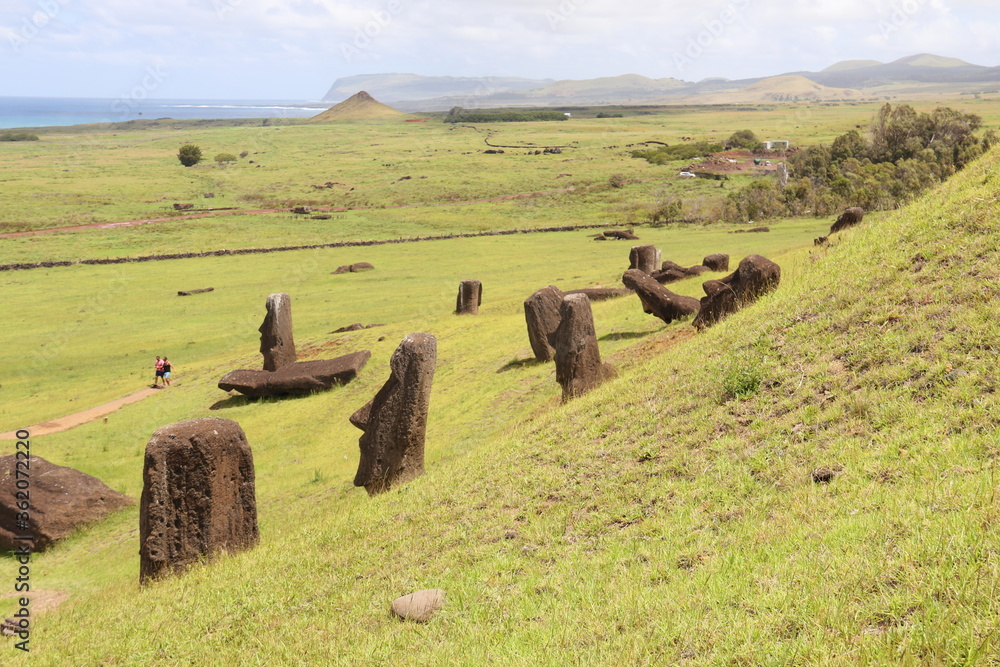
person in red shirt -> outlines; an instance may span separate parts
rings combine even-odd
[[[153,387],[159,386],[159,383],[164,380],[164,372],[163,368],[164,364],[164,360],[162,360],[160,356],[156,356],[155,369],[155,375]]]

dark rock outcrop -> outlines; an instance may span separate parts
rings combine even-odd
[[[563,294],[556,286],[549,286],[537,291],[524,302],[524,308],[529,340],[537,361],[547,362],[554,358],[555,352],[552,339],[560,322],[560,307],[562,302]]]
[[[702,285],[707,295],[701,299],[701,309],[693,324],[696,328],[703,329],[714,324],[756,300],[761,296],[777,288],[780,281],[780,267],[775,263],[759,255],[750,255],[741,261],[736,271],[721,279],[707,281]]]
[[[406,336],[390,359],[390,377],[373,399],[350,417],[351,423],[364,432],[359,440],[360,458],[358,470],[354,482],[355,486],[364,486],[370,495],[377,494],[422,475],[424,471],[424,446],[431,388],[436,364],[436,338],[427,333],[411,333]]]
[[[101,519],[108,514],[133,504],[135,500],[110,489],[97,478],[71,468],[56,465],[39,456],[27,457],[23,453],[0,457],[0,549],[15,550],[20,546],[30,546],[33,552],[41,552],[79,527]],[[18,515],[26,510],[17,505],[25,502],[29,503],[27,524],[19,524]],[[30,482],[27,490],[17,488],[18,479]],[[34,536],[33,542],[19,541],[16,536]]]
[[[838,232],[842,230],[856,225],[862,222],[865,213],[864,209],[857,207],[851,207],[842,212],[830,228],[830,234]]]
[[[556,378],[562,388],[562,397],[563,401],[585,394],[607,379],[616,375],[613,367],[601,361],[590,302],[584,294],[566,294],[560,306],[560,323],[554,337],[556,372]]]
[[[225,375],[218,383],[219,388],[225,391],[237,391],[247,396],[256,398],[268,396],[297,395],[329,390],[336,385],[345,384],[356,378],[371,356],[370,351],[364,350],[332,359],[297,362],[283,366],[276,371],[252,370],[236,370]]]
[[[637,269],[642,271],[647,274],[651,274],[657,271],[661,265],[661,251],[653,245],[632,246],[629,257],[630,265],[629,269]]]
[[[697,313],[700,307],[700,301],[692,297],[678,295],[666,289],[652,277],[636,269],[631,269],[624,274],[622,279],[624,284],[635,291],[641,302],[645,313],[654,315],[667,323],[688,317]]]
[[[341,274],[353,272],[361,272],[375,269],[373,265],[367,262],[360,262],[349,265],[340,265],[332,274]]]
[[[703,259],[702,265],[712,271],[716,271],[720,272],[729,270],[729,255],[722,253],[715,253],[707,256]]]
[[[266,316],[259,329],[260,335],[260,351],[264,358],[263,368],[267,371],[274,371],[285,365],[295,362],[296,358],[291,312],[290,297],[287,293],[273,293],[266,300]]]
[[[143,475],[144,484],[140,504],[140,581],[144,582],[223,552],[231,553],[251,548],[259,541],[255,492],[255,474],[252,453],[244,432],[235,421],[216,418],[203,418],[178,422],[158,429],[146,446]]]
[[[460,284],[456,304],[455,314],[477,314],[482,301],[482,285],[480,281],[476,280],[463,280]]]

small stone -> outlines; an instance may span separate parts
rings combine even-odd
[[[830,483],[834,478],[836,474],[833,470],[826,468],[818,468],[812,472],[812,478],[815,483]]]
[[[427,623],[442,608],[446,593],[440,589],[426,589],[395,599],[392,603],[392,612],[402,619],[416,622]]]

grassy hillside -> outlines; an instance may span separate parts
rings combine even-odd
[[[463,319],[427,311],[427,293],[385,328],[357,334],[350,347],[387,334],[360,382],[328,394],[291,401],[251,403],[235,400],[210,413],[238,419],[247,431],[257,463],[262,539],[260,547],[138,590],[134,509],[79,535],[34,564],[40,586],[73,590],[73,599],[38,621],[31,664],[786,664],[972,664],[995,660],[1000,574],[995,468],[1000,449],[997,428],[998,277],[1000,273],[997,190],[1000,155],[996,151],[911,207],[838,236],[832,248],[774,256],[785,269],[780,291],[696,338],[687,322],[663,328],[627,300],[594,306],[603,351],[622,371],[618,379],[567,406],[558,405],[551,367],[521,363],[528,353],[518,308],[525,291],[497,287],[497,305],[488,307],[493,282],[485,282],[484,316]],[[350,485],[357,435],[345,418],[381,384],[392,343],[409,329],[436,332],[442,348],[432,405],[428,475],[374,500]],[[39,440],[39,450],[112,479],[114,486],[135,495],[143,440],[163,419],[205,414],[217,369],[204,365],[176,389],[163,392],[148,406],[129,406],[111,423]],[[400,623],[386,612],[392,598],[425,586],[446,589],[445,610],[426,627]],[[522,270],[539,286],[566,275],[528,260],[504,269],[513,284]],[[314,305],[295,317],[300,326],[318,315]],[[240,346],[246,362],[254,358],[249,339]],[[4,561],[0,576],[13,580],[11,563]],[[604,275],[595,264],[576,275]]]

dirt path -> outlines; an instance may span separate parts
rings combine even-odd
[[[284,213],[291,213],[291,208],[271,208],[273,209],[209,210],[183,215],[126,221],[97,223],[0,234],[0,238],[13,238],[88,229],[107,229],[165,222],[192,220],[218,216]],[[430,204],[404,204],[388,206],[324,206],[311,207],[314,213],[334,212],[347,212],[353,210],[374,210],[420,208],[429,208],[441,206],[461,206],[485,203],[508,201],[539,196],[568,193],[578,189],[590,189],[604,186],[592,185],[513,194],[496,197],[453,202],[442,202]],[[657,180],[653,178],[634,179],[638,182]]]
[[[40,436],[64,431],[109,415],[121,407],[139,401],[161,390],[148,387],[147,388],[99,406],[63,417],[33,425],[27,428],[31,436]],[[0,433],[0,440],[17,440],[16,431]]]

